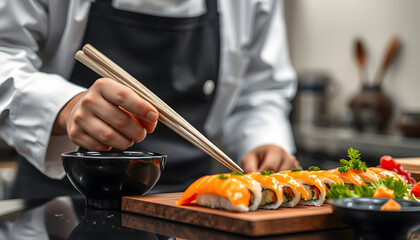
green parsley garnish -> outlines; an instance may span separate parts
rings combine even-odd
[[[373,197],[373,195],[376,189],[374,188],[370,185],[363,185],[359,186],[353,186],[353,192],[357,195],[361,197]]]
[[[372,187],[376,189],[379,187],[386,187],[386,188],[394,190],[394,198],[403,199],[404,195],[409,191],[407,190],[411,188],[411,184],[405,184],[400,180],[398,180],[398,181],[391,177],[386,177],[388,178],[383,178],[370,184],[372,185]]]
[[[321,169],[317,166],[311,166],[307,169],[310,171],[320,171]]]
[[[268,170],[264,170],[260,172],[262,175],[269,175],[274,173],[276,172]]]
[[[237,170],[238,171],[231,172],[231,175],[244,175],[241,171]]]
[[[361,170],[365,172],[367,167],[365,162],[361,161],[360,155],[361,155],[358,150],[351,148],[348,149],[348,154],[349,160],[344,159],[340,159],[340,163],[341,167],[338,168],[339,173],[343,173],[347,172],[352,169],[360,171]]]
[[[224,180],[225,180],[229,177],[227,176],[222,173],[223,174],[220,174],[218,178]]]
[[[293,172],[302,171],[302,169],[298,168],[294,168],[290,170]]]
[[[372,197],[376,189],[369,185],[364,185],[358,186],[354,185],[354,186],[339,184],[334,184],[333,186],[332,184],[330,189],[327,193],[328,199],[334,199],[346,197]]]
[[[330,189],[327,193],[328,199],[333,199],[347,197],[373,197],[374,193],[378,187],[386,187],[390,189],[394,190],[394,198],[398,198],[403,199],[404,195],[406,195],[411,186],[410,184],[404,185],[403,181],[393,179],[391,176],[386,178],[380,179],[376,181],[369,184],[358,186],[354,185],[354,186],[349,185],[337,184],[331,185]]]

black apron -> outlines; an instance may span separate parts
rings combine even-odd
[[[206,84],[217,86],[220,50],[219,18],[217,8],[217,0],[206,0],[207,12],[201,16],[184,18],[160,17],[114,9],[110,0],[97,0],[92,5],[82,46],[88,42],[123,68],[156,94],[189,122],[198,130],[204,134],[204,124],[214,97],[214,92],[208,92],[204,89]],[[211,159],[199,149],[175,133],[160,122],[154,132],[148,135],[145,140],[132,146],[129,150],[142,150],[163,153],[168,155],[168,160],[162,176],[157,185],[152,189],[151,193],[164,192],[182,191],[198,177],[211,173]],[[61,195],[65,192],[74,192],[67,178],[60,181],[49,179],[38,172],[29,173],[27,168],[32,168],[30,172],[38,171],[25,161],[21,165],[26,176],[18,173],[15,196],[24,197],[21,193],[29,193],[26,184],[34,182],[30,179],[24,182],[18,178],[43,178],[38,188],[46,191],[51,190]],[[99,76],[77,61],[70,79],[74,83],[89,88]],[[37,193],[32,186],[31,194]]]

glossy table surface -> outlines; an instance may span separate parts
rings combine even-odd
[[[300,239],[356,239],[360,237],[350,228],[346,228],[324,231],[305,232],[294,234],[253,238],[228,233],[160,219],[114,210],[97,210],[85,208],[83,198],[78,196],[70,197],[66,196],[52,199],[38,200],[28,200],[20,199],[0,201],[0,239],[8,239],[21,240],[32,239],[36,240],[51,239],[166,239],[215,239],[219,240],[228,239],[291,239],[295,240]],[[407,239],[419,239],[420,229],[408,234]]]

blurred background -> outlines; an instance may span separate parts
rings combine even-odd
[[[420,157],[420,80],[420,29],[415,26],[420,20],[420,1],[412,0],[397,1],[387,0],[348,0],[344,1],[324,0],[313,1],[305,0],[285,0],[285,9],[291,60],[299,76],[299,91],[294,102],[292,118],[298,152],[298,159],[305,165],[314,164],[329,167],[337,163],[338,159],[346,156],[346,151],[350,146],[360,150],[363,159],[370,165],[378,164],[380,156],[387,154],[396,157]]]
[[[351,147],[358,149],[362,154],[362,159],[370,166],[378,165],[380,156],[387,154],[397,158],[410,157],[420,157],[420,29],[416,26],[420,21],[420,1],[414,0],[397,1],[393,0],[316,0],[284,0],[291,60],[299,76],[299,91],[293,102],[293,111],[291,116],[297,149],[297,157],[305,168],[312,165],[328,168],[337,167],[339,159],[346,157],[347,149]],[[8,198],[8,193],[16,172],[15,152],[0,140],[0,198]]]

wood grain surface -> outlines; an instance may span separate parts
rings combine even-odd
[[[166,220],[132,213],[125,212],[121,214],[122,226],[147,232],[152,232],[161,235],[171,237],[174,239],[202,240],[204,239],[209,240],[213,239],[218,240],[257,240],[255,239],[264,240],[308,240],[343,239],[351,239],[354,234],[352,228],[342,228],[323,231],[312,231],[278,235],[261,236],[255,237],[242,235],[196,226],[189,224]]]
[[[395,161],[401,164],[404,169],[409,170],[420,171],[420,158],[399,158],[395,159]]]
[[[259,210],[252,212],[240,213],[202,207],[195,205],[179,206],[175,204],[182,193],[168,193],[166,194],[158,194],[152,195],[123,197],[122,202],[122,210],[128,212],[135,213],[198,226],[218,230],[249,236],[261,236],[290,233],[337,228],[345,226],[333,214],[332,206],[325,204],[321,207],[305,206],[300,206],[293,208],[282,208],[275,210]]]
[[[394,160],[402,165],[403,169],[411,171],[410,172],[412,177],[418,181],[420,181],[420,157],[417,157],[413,158],[398,158]]]

